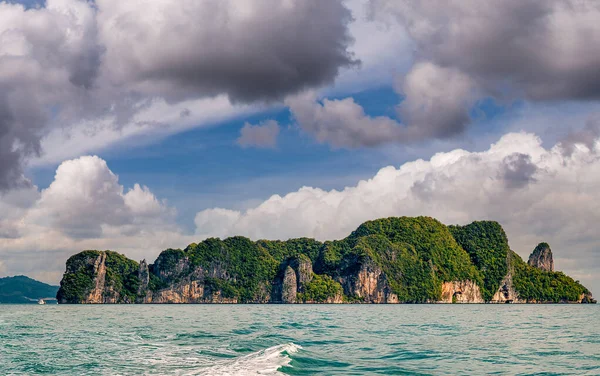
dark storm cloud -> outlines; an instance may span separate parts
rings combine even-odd
[[[567,99],[600,99],[600,76],[597,71],[600,63],[600,21],[600,3],[594,0],[491,0],[487,1],[471,0],[438,2],[433,0],[418,1],[408,0],[404,1],[372,0],[371,5],[375,14],[385,11],[393,12],[406,27],[416,44],[418,58],[432,61],[441,66],[454,67],[475,78],[492,93],[499,95],[510,84],[517,93],[534,100]]]
[[[175,98],[190,96],[227,94],[233,101],[247,102],[280,100],[286,95],[306,88],[317,87],[333,82],[340,68],[355,64],[347,49],[351,41],[348,30],[351,14],[340,0],[325,1],[319,0],[290,1],[270,0],[254,0],[242,2],[209,0],[172,2],[158,1],[150,3],[141,12],[137,4],[123,5],[114,0],[99,0],[99,22],[101,26],[101,38],[107,49],[106,58],[112,64],[106,67],[111,76],[120,80],[129,80],[142,92]]]
[[[519,189],[527,186],[531,183],[536,181],[534,176],[538,170],[537,165],[533,163],[529,155],[520,153],[514,153],[504,158],[501,165],[500,177],[504,182],[507,188]]]
[[[356,63],[347,49],[352,42],[347,29],[352,16],[341,0],[322,1],[262,0],[149,1],[144,4],[111,0],[84,1],[74,0],[48,0],[44,7],[25,7],[18,4],[0,3],[0,192],[25,183],[23,173],[28,157],[41,154],[40,140],[54,127],[69,128],[88,121],[92,128],[99,119],[111,118],[117,127],[129,122],[133,115],[157,98],[173,103],[183,100],[225,95],[234,101],[247,103],[282,100],[287,94],[332,83],[340,69]]]
[[[370,0],[370,7],[373,18],[387,22],[400,22],[406,29],[415,45],[415,64],[406,77],[413,75],[424,64],[453,71],[455,75],[464,77],[478,94],[478,98],[490,96],[500,100],[513,100],[524,99],[534,101],[573,100],[600,100],[600,2],[593,0],[453,0],[446,1],[428,0]],[[415,125],[437,128],[433,135],[455,134],[465,129],[471,119],[468,115],[469,109],[475,102],[472,98],[461,103],[462,110],[457,106],[445,106],[443,100],[455,96],[454,85],[422,85],[417,94],[401,84],[398,89],[415,108],[428,109],[432,111],[422,111]],[[408,124],[415,123],[414,116],[410,113],[402,119]]]

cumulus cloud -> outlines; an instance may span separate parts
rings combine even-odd
[[[399,24],[409,36],[414,49],[412,66],[404,73],[397,76],[396,90],[403,98],[397,109],[397,119],[380,117],[370,118],[351,98],[314,104],[311,113],[326,112],[331,116],[300,116],[297,100],[288,100],[300,126],[319,141],[331,143],[335,147],[375,146],[390,142],[406,144],[436,139],[446,139],[463,133],[472,121],[470,113],[479,100],[490,97],[502,103],[523,99],[534,102],[569,101],[597,101],[600,97],[600,79],[596,73],[600,60],[600,50],[592,47],[600,44],[600,5],[593,0],[474,1],[412,1],[369,0],[370,18],[374,23],[395,27]],[[344,107],[350,112],[341,117],[338,112]],[[400,40],[406,36],[403,32],[398,32]],[[407,49],[398,47],[405,55]],[[362,123],[365,129],[359,129]]]
[[[435,0],[413,1],[370,0],[371,19],[390,24],[397,22],[405,28],[414,46],[414,63],[397,88],[405,98],[399,107],[400,118],[408,126],[420,130],[423,138],[446,138],[462,132],[471,121],[469,112],[479,98],[492,97],[500,101],[525,99],[533,101],[580,100],[600,100],[600,79],[596,73],[600,62],[600,49],[592,47],[600,44],[600,4],[592,0],[475,1],[450,0],[441,3]]]
[[[594,142],[592,149],[576,148],[570,157],[563,154],[560,144],[546,150],[537,136],[526,133],[512,133],[504,136],[487,150],[480,152],[470,152],[460,149],[434,155],[429,161],[419,160],[406,163],[397,168],[391,166],[383,168],[372,178],[340,191],[306,187],[283,196],[275,195],[257,206],[244,211],[221,209],[208,209],[196,215],[197,234],[202,237],[213,236],[246,235],[254,239],[281,239],[309,236],[324,240],[345,237],[363,221],[382,217],[427,215],[435,217],[448,224],[464,224],[474,220],[490,219],[499,221],[507,230],[512,248],[526,257],[537,243],[544,240],[550,242],[560,258],[565,260],[563,266],[578,277],[600,266],[600,258],[596,251],[599,245],[593,224],[600,221],[600,204],[594,198],[600,188],[600,157],[594,153],[599,149],[598,141]]]
[[[507,188],[522,188],[526,187],[531,183],[536,181],[534,176],[539,168],[533,163],[532,163],[530,155],[521,153],[514,153],[507,156],[503,159],[500,173],[500,177],[504,182]]]
[[[317,100],[316,94],[311,91],[286,99],[286,103],[299,126],[306,132],[311,135],[320,143],[328,143],[336,147],[347,147],[352,148],[362,146],[372,146],[388,142],[394,142],[400,140],[405,134],[402,125],[392,119],[383,116],[374,118],[366,115],[362,107],[351,98],[336,100],[323,99],[321,104]]]
[[[277,121],[273,120],[268,120],[257,125],[253,125],[247,122],[244,125],[240,132],[240,137],[236,140],[237,144],[244,148],[250,147],[265,148],[275,148],[277,143],[277,138],[280,131],[280,127]]]
[[[477,91],[475,82],[468,76],[453,68],[444,68],[428,62],[414,64],[412,69],[398,84],[398,89],[405,97],[398,108],[399,116],[410,128],[412,133],[409,141],[415,140],[447,138],[462,133],[470,121],[469,108],[475,103]]]
[[[371,147],[389,143],[413,143],[433,139],[443,139],[462,133],[470,119],[468,107],[474,103],[476,98],[476,89],[473,81],[467,76],[456,70],[440,67],[430,63],[420,63],[403,79],[398,83],[398,87],[407,98],[398,106],[398,116],[403,122],[384,116],[372,117],[367,115],[362,107],[354,101],[351,97],[339,100],[324,99],[319,104],[315,92],[307,92],[287,98],[286,103],[301,129],[311,135],[320,143],[328,143],[335,147],[357,148],[362,146]]]
[[[71,255],[84,249],[111,249],[126,253],[133,258],[153,257],[165,248],[177,245],[183,246],[191,239],[183,233],[175,222],[176,211],[154,195],[148,187],[138,184],[127,190],[119,183],[118,176],[111,171],[104,160],[95,156],[86,156],[63,162],[57,169],[54,179],[49,187],[40,191],[36,186],[12,190],[0,196],[0,257],[4,262],[5,269],[12,274],[19,273],[42,276],[45,280],[58,281],[66,259]]]
[[[123,186],[119,184],[118,178],[108,167],[105,161],[95,156],[86,156],[73,160],[65,161],[58,167],[53,181],[48,188],[41,191],[40,198],[24,220],[30,223],[60,231],[71,238],[93,238],[102,237],[108,229],[114,228],[130,233],[139,231],[146,225],[153,223],[165,224],[175,214],[165,204],[157,200],[147,187],[143,187],[137,184],[125,194]]]
[[[0,3],[0,191],[27,185],[22,169],[29,159],[43,153],[41,140],[49,136],[64,140],[83,133],[88,140],[109,132],[112,138],[120,139],[119,130],[130,124],[152,130],[168,128],[173,124],[197,124],[198,116],[194,111],[206,113],[203,108],[178,108],[178,103],[222,97],[232,112],[242,113],[246,105],[281,101],[287,94],[332,83],[340,69],[357,64],[348,48],[352,41],[347,28],[353,17],[342,1],[213,0],[168,2],[164,1],[146,1],[141,4],[108,0],[92,2],[77,0],[48,0],[45,7],[27,9],[20,4]],[[162,105],[178,116],[167,123],[137,119],[140,113]],[[109,137],[100,137],[98,144],[111,143]]]

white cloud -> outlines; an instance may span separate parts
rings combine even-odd
[[[122,252],[135,259],[156,257],[161,250],[174,246],[184,246],[191,241],[191,237],[184,235],[175,222],[176,211],[160,200],[147,187],[136,184],[126,192],[117,177],[108,167],[105,161],[95,156],[86,156],[63,162],[57,169],[55,177],[50,186],[40,192],[36,187],[12,191],[0,197],[0,212],[0,256],[3,260],[6,273],[16,274],[23,273],[56,283],[60,278],[66,259],[71,255],[85,249],[111,249]]]
[[[600,202],[594,199],[600,187],[600,156],[596,155],[598,144],[591,150],[580,143],[569,157],[559,145],[546,150],[537,136],[525,133],[512,133],[504,136],[487,150],[480,152],[470,152],[458,149],[447,153],[438,153],[428,161],[422,160],[406,163],[397,168],[391,166],[383,168],[372,178],[340,191],[306,187],[283,196],[275,195],[254,208],[243,211],[212,209],[200,212],[196,216],[197,234],[203,237],[212,236],[244,235],[254,238],[282,239],[307,236],[325,240],[345,237],[362,222],[381,217],[430,215],[448,224],[464,224],[474,220],[490,219],[499,221],[506,228],[513,249],[525,257],[539,241],[549,241],[559,259],[558,266],[577,275],[589,274],[600,265],[600,258],[596,250],[600,245],[592,225],[600,220]],[[600,276],[594,276],[594,280],[587,278],[587,282],[597,283]]]
[[[240,136],[237,140],[238,145],[244,148],[250,147],[265,148],[275,148],[277,143],[277,137],[279,134],[280,128],[278,122],[273,120],[268,120],[257,125],[253,125],[247,122],[244,125],[240,132]]]
[[[285,102],[301,129],[308,133],[321,143],[328,143],[335,147],[355,148],[364,146],[369,147],[392,143],[409,144],[434,139],[445,139],[463,132],[470,119],[469,108],[476,102],[475,85],[469,77],[456,70],[440,67],[430,63],[419,63],[414,66],[407,76],[398,83],[398,88],[407,97],[398,107],[398,116],[401,122],[386,116],[371,117],[366,114],[363,108],[350,97],[339,100],[324,99],[319,103],[315,92],[307,92],[288,97]]]
[[[307,92],[302,94],[290,97],[285,101],[300,128],[312,136],[320,143],[328,143],[335,147],[355,148],[362,146],[374,146],[385,143],[396,142],[403,139],[406,134],[406,128],[393,119],[384,116],[376,117],[371,117],[367,115],[362,107],[351,98],[336,100],[323,99],[321,104],[317,100],[316,94],[312,92]]]

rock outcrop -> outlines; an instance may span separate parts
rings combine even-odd
[[[512,272],[511,270],[502,280],[499,288],[494,295],[490,303],[525,303],[525,301],[521,300],[518,295],[513,285]]]
[[[479,286],[473,281],[466,280],[464,281],[443,282],[442,287],[442,291],[440,303],[485,303]]]
[[[540,269],[546,271],[554,271],[554,265],[552,252],[549,245],[546,243],[540,243],[534,250],[529,257],[528,263],[529,265]]]
[[[276,303],[298,303],[297,295],[304,292],[306,284],[312,280],[313,274],[312,264],[310,259],[304,255],[300,255],[286,259],[280,266],[278,274],[273,285],[272,294],[272,301]]]
[[[392,290],[382,269],[371,260],[369,259],[362,263],[356,272],[345,277],[340,278],[340,282],[346,295],[356,298],[360,301],[366,303],[399,303],[398,296]]]

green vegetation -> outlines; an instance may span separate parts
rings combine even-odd
[[[211,295],[218,293],[224,298],[230,299],[239,296],[239,292],[234,285],[234,284],[229,281],[223,279],[208,277],[204,278],[204,285],[207,292]]]
[[[303,284],[304,293],[298,293],[298,300],[302,302],[309,302],[324,303],[329,301],[333,301],[336,296],[343,297],[343,290],[340,284],[327,275],[321,275],[313,274],[313,278],[307,283]]]
[[[264,248],[247,238],[238,236],[222,240],[215,238],[208,239],[198,244],[190,244],[183,252],[189,260],[191,268],[202,267],[210,275],[231,281],[227,293],[236,293],[240,302],[245,302],[268,299],[271,292],[271,282],[275,277],[280,263]]]
[[[366,222],[350,235],[349,240],[374,234],[383,235],[392,242],[398,244],[405,244],[413,246],[419,257],[425,262],[432,261],[437,277],[442,281],[471,280],[481,285],[482,276],[471,263],[469,255],[460,247],[446,226],[440,222],[430,217],[391,217],[393,218],[380,219]]]
[[[37,303],[37,300],[43,298],[54,298],[58,290],[59,286],[52,286],[21,275],[19,276],[0,278],[0,303],[20,304],[21,303]]]
[[[110,251],[106,251],[106,259],[105,263],[106,269],[105,285],[110,286],[112,291],[110,293],[117,292],[121,300],[131,302],[135,302],[140,282],[138,277],[139,267],[138,263],[125,257],[126,256]]]
[[[579,283],[561,272],[548,272],[531,266],[526,263],[515,253],[511,251],[510,256],[512,265],[514,269],[513,276],[513,281],[515,288],[520,298],[528,301],[543,302],[551,302],[555,303],[573,301],[578,301],[581,295],[589,292],[586,288]]]
[[[509,249],[508,240],[504,231],[500,225],[496,222],[490,221],[478,221],[465,226],[449,226],[449,229],[459,245],[468,252],[472,262],[479,270],[483,276],[483,285],[480,285],[484,300],[489,301],[498,289],[502,280],[507,275],[507,260]]]
[[[94,265],[92,260],[94,260],[101,256],[101,251],[87,250],[71,257],[67,261],[66,265],[67,269],[60,284],[60,288],[57,294],[57,299],[64,302],[77,303],[82,302],[94,286]]]
[[[138,276],[139,264],[136,262],[127,258],[123,255],[110,251],[106,251],[102,252],[93,250],[88,250],[73,256],[67,260],[67,269],[61,282],[61,286],[57,294],[57,298],[60,302],[77,303],[83,302],[87,297],[95,286],[95,271],[96,263],[104,252],[106,258],[104,263],[106,271],[105,280],[104,298],[113,298],[118,302],[124,302],[131,303],[135,302],[137,296],[137,292],[140,282]]]
[[[366,222],[360,226],[345,239],[322,242],[307,238],[292,239],[285,241],[260,240],[255,242],[240,236],[225,239],[211,238],[189,245],[184,249],[167,249],[160,254],[154,264],[149,265],[148,285],[146,290],[139,278],[139,264],[115,252],[106,251],[106,271],[104,291],[106,301],[129,302],[141,301],[146,292],[156,293],[164,289],[176,290],[195,280],[204,285],[203,301],[211,301],[216,296],[243,302],[259,302],[278,301],[282,292],[282,270],[289,266],[303,279],[310,273],[306,261],[310,262],[314,274],[311,280],[298,287],[297,301],[306,302],[325,302],[339,295],[346,302],[365,301],[364,294],[358,294],[352,286],[361,271],[380,271],[385,291],[397,294],[399,302],[420,303],[440,300],[443,282],[471,280],[481,288],[484,300],[489,301],[498,289],[503,278],[512,270],[514,286],[521,298],[536,301],[558,302],[579,300],[580,295],[589,291],[562,273],[546,272],[528,265],[509,249],[506,234],[498,223],[489,221],[475,222],[465,226],[447,226],[430,217],[401,217],[380,219]],[[69,259],[58,296],[63,302],[83,302],[95,286],[94,267],[102,253],[98,251],[85,251]]]
[[[359,264],[371,261],[381,267],[393,292],[398,295],[399,301],[413,303],[421,303],[438,300],[441,293],[441,282],[438,278],[430,261],[421,259],[413,246],[405,243],[392,243],[383,235],[369,235],[359,239],[352,252]]]

